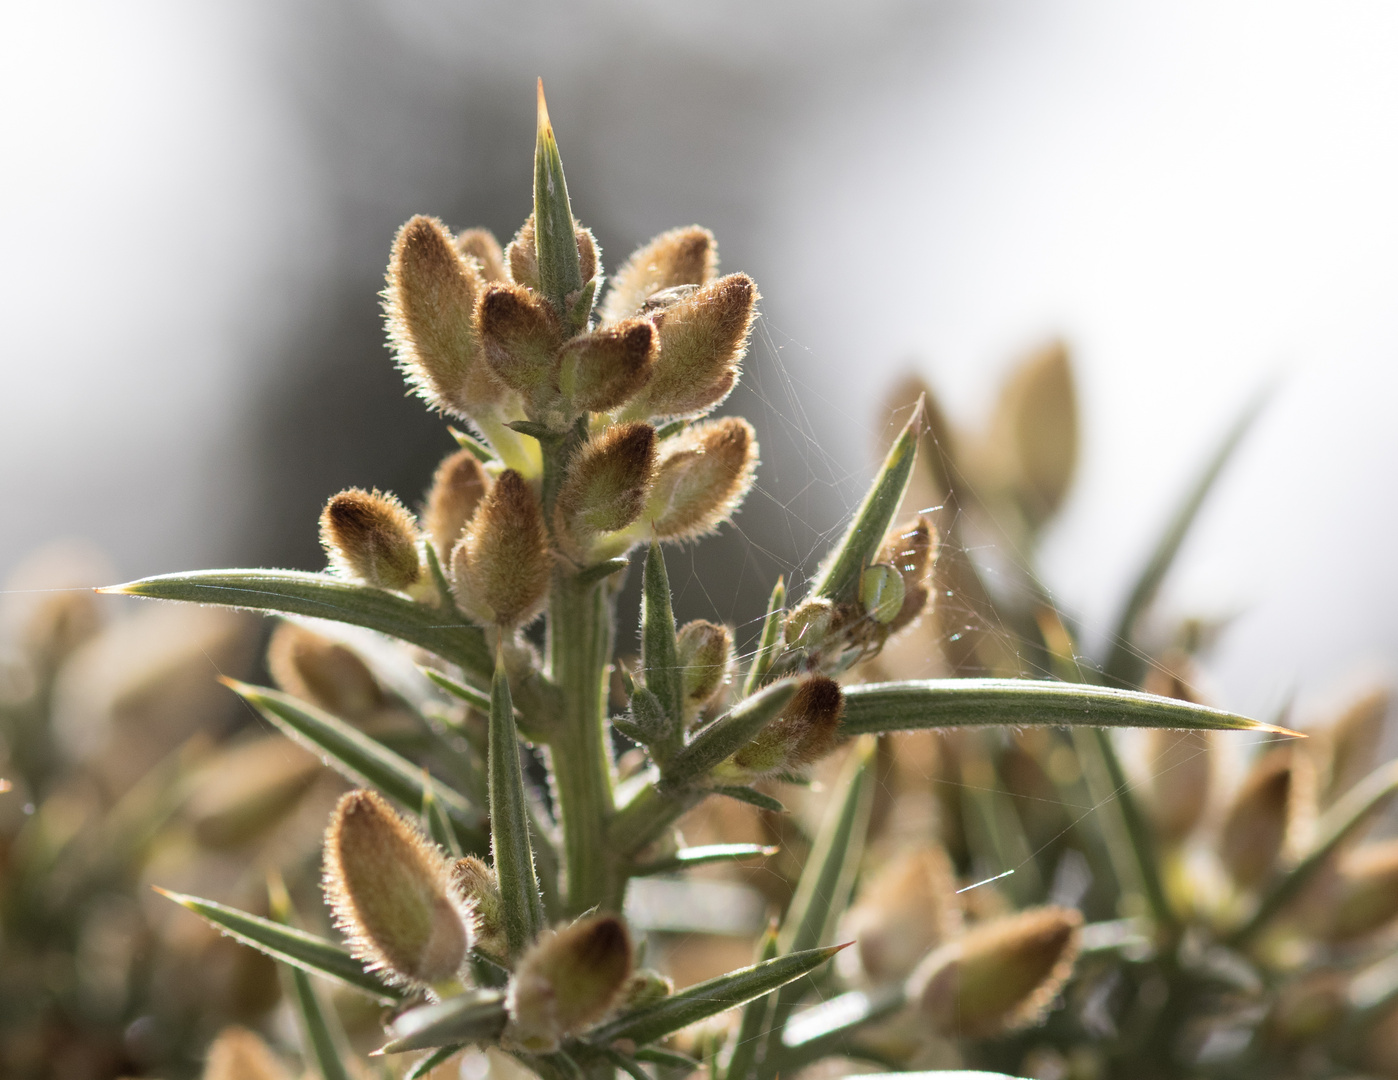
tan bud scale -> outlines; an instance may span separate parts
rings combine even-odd
[[[344,719],[357,720],[366,719],[385,706],[387,700],[383,690],[363,660],[346,646],[314,632],[296,623],[283,622],[278,625],[272,634],[267,653],[268,666],[275,682],[281,689]]]
[[[356,488],[343,491],[330,499],[321,515],[321,541],[333,565],[346,575],[370,585],[391,590],[404,590],[416,583],[421,575],[417,530],[414,518],[395,497],[376,491],[368,492]]]
[[[559,389],[564,398],[578,411],[609,411],[620,407],[640,391],[650,377],[654,361],[656,335],[650,321],[635,319],[573,338],[563,346],[559,361]]]
[[[428,495],[423,517],[424,528],[436,551],[439,559],[446,563],[487,490],[488,478],[480,461],[468,450],[462,449],[446,457],[437,468]]]
[[[749,744],[733,755],[733,764],[741,771],[756,775],[799,769],[820,759],[833,750],[838,740],[839,723],[844,707],[843,695],[838,683],[824,676],[816,676],[805,680],[777,719],[768,724]]]
[[[1281,747],[1263,755],[1248,772],[1226,813],[1219,840],[1219,855],[1225,867],[1236,883],[1245,888],[1256,886],[1272,872],[1284,848],[1293,790],[1293,755],[1289,748]]]
[[[455,246],[464,257],[475,260],[477,270],[483,281],[491,283],[506,280],[503,252],[497,239],[488,229],[475,228],[462,231],[455,237]]]
[[[537,496],[520,474],[508,469],[502,473],[478,507],[463,538],[452,552],[451,575],[457,598],[466,612],[483,622],[509,626],[520,625],[536,614],[546,595],[552,566],[552,558]]]
[[[566,478],[558,494],[555,507],[555,526],[568,554],[577,560],[586,558],[590,543],[599,535],[624,529],[640,518],[655,472],[655,431],[649,424],[631,423],[613,426],[588,442],[569,464]]]
[[[707,534],[732,515],[751,487],[757,462],[757,445],[752,426],[740,418],[730,417],[698,423],[663,443],[652,494],[645,509],[645,519],[656,540],[689,540]]]
[[[455,888],[471,909],[476,945],[500,959],[510,956],[505,930],[502,903],[495,871],[478,857],[468,856],[455,861],[452,870],[452,877]]]
[[[431,985],[456,975],[466,960],[470,942],[470,911],[453,885],[450,861],[374,791],[359,790],[346,793],[335,809],[325,840],[324,890],[338,928],[348,937],[352,953],[369,967],[404,985]]]
[[[703,620],[695,620],[679,628],[677,644],[679,663],[683,671],[683,695],[686,706],[693,708],[702,707],[719,693],[729,676],[732,653],[732,635],[727,627]]]
[[[548,392],[554,376],[555,358],[561,342],[561,328],[551,307],[540,295],[518,286],[492,285],[482,294],[477,311],[482,347],[487,364],[503,384],[531,399]]]
[[[904,980],[931,949],[957,936],[961,930],[961,914],[955,893],[955,875],[948,856],[940,846],[928,846],[905,852],[882,865],[861,889],[857,902],[851,907],[842,923],[841,938],[855,940],[862,971],[874,985]]]
[[[507,1001],[510,1020],[505,1032],[505,1041],[530,1052],[546,1052],[556,1049],[563,1037],[580,1032],[606,1016],[625,989],[633,971],[633,950],[626,926],[614,915],[586,917],[557,931],[547,932],[521,957],[509,986]]]
[[[616,274],[602,308],[603,323],[613,323],[636,313],[654,293],[684,285],[704,285],[713,279],[717,269],[717,247],[712,233],[701,226],[672,229],[661,234],[633,253]]]

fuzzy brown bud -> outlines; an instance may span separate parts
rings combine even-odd
[[[535,401],[548,393],[553,379],[556,356],[562,339],[559,323],[551,307],[542,297],[519,286],[492,285],[482,294],[477,310],[482,346],[487,364],[503,384]]]
[[[1078,950],[1082,917],[1076,910],[1045,906],[986,922],[928,956],[911,978],[912,993],[922,1017],[938,1034],[948,1037],[986,1037],[1026,1028],[1039,1022],[1071,974]]]
[[[452,870],[452,881],[458,892],[470,906],[477,945],[494,956],[503,959],[509,956],[501,898],[495,871],[475,855],[455,860]]]
[[[1348,941],[1365,936],[1391,923],[1398,915],[1398,840],[1391,839],[1364,845],[1342,856],[1337,870],[1334,892],[1327,907],[1326,937],[1333,941]]]
[[[488,479],[480,461],[468,450],[462,449],[446,457],[437,468],[428,494],[424,515],[424,528],[436,551],[439,559],[446,562],[487,490]]]
[[[291,811],[322,769],[319,760],[307,751],[275,734],[220,751],[193,779],[184,812],[200,844],[209,848],[228,848],[258,838]]]
[[[1014,494],[1030,524],[1037,526],[1053,515],[1061,505],[1073,477],[1078,451],[1078,425],[1075,387],[1067,350],[1061,342],[1053,342],[1031,355],[1014,373],[1005,387],[992,422],[991,438],[992,452],[1007,456],[993,465],[1002,474],[996,478]]]
[[[532,212],[504,252],[509,279],[513,283],[537,292],[539,288],[535,219]],[[581,280],[585,283],[596,274],[599,261],[598,247],[592,233],[575,220],[574,225],[579,255]]]
[[[1225,816],[1219,842],[1219,855],[1230,875],[1240,886],[1247,888],[1257,885],[1272,872],[1283,849],[1293,791],[1293,754],[1289,748],[1280,747],[1262,756],[1246,775]]]
[[[682,681],[683,702],[687,709],[698,710],[718,694],[729,677],[732,654],[732,635],[727,627],[703,620],[695,620],[679,628],[677,645],[679,664],[683,672]]]
[[[511,469],[502,473],[479,506],[451,558],[451,574],[455,593],[464,610],[482,622],[514,627],[536,614],[547,592],[552,562],[538,498],[525,480]]]
[[[768,725],[746,746],[734,754],[731,760],[736,770],[751,775],[761,775],[798,770],[826,756],[838,742],[839,723],[844,707],[843,695],[838,683],[823,675],[804,680],[778,718]]]
[[[475,260],[478,273],[485,282],[492,283],[506,280],[503,252],[496,238],[489,230],[478,228],[463,231],[455,237],[455,246],[464,257]]]
[[[924,514],[894,530],[887,539],[876,561],[893,566],[902,577],[903,599],[899,609],[888,622],[889,633],[894,633],[915,621],[924,610],[931,595],[931,571],[938,551],[938,533],[930,517]]]
[[[652,324],[646,320],[634,319],[576,337],[565,344],[560,354],[558,382],[561,395],[578,411],[610,411],[623,405],[642,388],[650,377],[654,360],[656,336]]]
[[[468,911],[452,883],[450,861],[374,791],[360,790],[347,793],[336,806],[325,840],[324,890],[338,928],[348,937],[352,953],[372,969],[404,985],[430,985],[455,976],[465,962],[471,943]]]
[[[421,569],[417,544],[418,535],[414,518],[394,496],[375,491],[369,492],[355,488],[341,492],[329,500],[320,518],[321,541],[333,565],[342,572],[367,584],[391,590],[406,590],[420,579]]]
[[[1329,759],[1325,796],[1326,803],[1336,799],[1366,775],[1376,762],[1389,707],[1389,692],[1384,689],[1374,689],[1351,702],[1329,727],[1324,737]]]
[[[643,516],[655,540],[690,540],[711,532],[738,508],[752,485],[757,461],[757,445],[752,426],[740,418],[730,417],[696,424],[661,444],[661,457],[651,495]]]
[[[1157,831],[1167,844],[1177,844],[1184,840],[1197,825],[1207,805],[1212,773],[1211,736],[1208,731],[1152,729],[1148,734],[1146,756],[1150,773],[1149,804]]]
[[[655,470],[655,430],[648,424],[631,423],[612,426],[586,444],[570,463],[555,504],[555,529],[568,554],[579,561],[586,559],[592,541],[601,534],[619,531],[635,522],[644,509]]]
[[[603,323],[612,323],[634,315],[654,293],[684,285],[701,286],[711,281],[717,271],[717,247],[712,233],[698,225],[670,230],[661,234],[633,253],[616,274],[602,308]]]
[[[865,975],[874,984],[895,982],[906,978],[931,949],[960,934],[961,914],[955,893],[955,876],[949,858],[940,846],[929,846],[906,852],[881,866],[860,891],[857,901],[849,910],[842,923],[841,937],[856,941],[859,961]]]
[[[438,220],[418,215],[405,224],[395,239],[388,271],[385,306],[389,336],[399,364],[413,389],[437,409],[465,416],[499,400],[503,389],[485,366],[475,322],[475,309],[483,283],[476,263],[463,257],[455,242]]]
[[[652,316],[659,329],[659,350],[652,378],[627,411],[638,416],[685,416],[701,414],[720,404],[737,382],[739,364],[746,349],[758,295],[755,285],[748,276],[734,273],[709,284]]]
[[[507,1001],[510,1019],[503,1038],[507,1043],[529,1052],[549,1052],[557,1048],[563,1037],[580,1032],[608,1014],[629,982],[633,968],[633,950],[625,924],[614,915],[586,917],[559,930],[546,933],[521,957],[510,984]]]
[[[273,1053],[267,1045],[257,1034],[243,1027],[231,1026],[223,1029],[209,1047],[202,1080],[291,1080],[292,1073]]]
[[[314,632],[296,623],[282,622],[273,631],[268,647],[267,663],[274,680],[281,689],[342,718],[353,720],[365,720],[388,704],[385,693],[363,660],[346,646]]]

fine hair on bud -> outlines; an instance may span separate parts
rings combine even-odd
[[[711,282],[652,316],[659,329],[659,352],[651,379],[629,410],[652,416],[687,416],[701,414],[718,405],[736,385],[740,362],[746,350],[758,294],[754,282],[744,274],[732,274]]]
[[[561,340],[561,330],[557,317],[548,303],[539,295],[519,286],[492,285],[483,292],[476,310],[484,356],[488,365],[501,382],[529,398],[546,393],[552,383],[556,356]]]
[[[509,627],[520,625],[537,613],[546,596],[553,563],[538,498],[527,482],[514,470],[504,470],[478,507],[451,558],[451,576],[455,593],[464,610],[479,621]]]
[[[903,601],[899,610],[888,624],[889,633],[894,633],[911,624],[923,613],[931,596],[931,572],[938,553],[938,532],[930,516],[921,513],[917,518],[893,529],[876,561],[893,566],[901,576],[904,588]]]
[[[291,1080],[292,1073],[274,1054],[260,1036],[244,1027],[231,1026],[223,1029],[209,1047],[202,1076],[204,1080]]]
[[[702,286],[712,280],[717,270],[717,245],[711,232],[698,225],[669,230],[659,235],[632,254],[616,274],[602,307],[603,324],[616,322],[636,313],[653,294],[682,285]]]
[[[555,528],[568,554],[575,559],[586,558],[592,541],[599,536],[626,528],[641,516],[655,472],[656,441],[654,428],[644,423],[625,423],[610,427],[584,445],[568,466],[566,477],[558,493],[555,508]]]
[[[660,540],[693,540],[714,530],[734,513],[752,487],[757,461],[757,442],[751,425],[741,418],[729,417],[695,424],[664,442],[652,493],[643,515],[653,537]]]
[[[602,329],[577,336],[563,345],[559,361],[559,388],[562,395],[576,410],[602,412],[619,408],[637,394],[651,376],[657,336],[651,323],[643,319],[630,319]]]
[[[347,936],[353,955],[391,980],[408,986],[428,986],[457,975],[471,946],[470,911],[453,882],[451,862],[377,793],[358,789],[343,796],[334,811],[325,839],[324,890],[337,927]]]
[[[384,493],[353,488],[333,496],[323,510],[320,521],[321,541],[333,566],[345,575],[371,585],[390,590],[404,590],[416,583],[421,574],[417,527],[414,518],[396,497]]]
[[[910,978],[910,990],[924,1021],[943,1037],[984,1038],[1023,1029],[1039,1023],[1071,974],[1078,951],[1082,916],[1075,910],[1058,907],[1042,907],[994,919],[978,925],[957,940],[939,948],[926,958]]]
[[[678,660],[683,673],[682,682],[683,701],[686,708],[696,710],[701,708],[717,696],[731,677],[732,645],[732,633],[727,627],[704,620],[694,620],[679,629],[677,641]]]
[[[427,497],[423,518],[425,532],[433,544],[440,561],[449,560],[451,553],[487,490],[488,478],[480,461],[469,450],[461,449],[445,458],[437,468]]]
[[[481,228],[463,230],[455,238],[455,246],[464,257],[475,260],[477,271],[484,281],[490,283],[506,281],[506,275],[503,253],[498,240],[489,230]]]
[[[539,278],[535,219],[532,212],[505,250],[504,259],[509,281],[533,291],[539,291]],[[580,262],[581,280],[585,283],[596,274],[599,263],[599,249],[591,232],[575,220],[574,227]]]
[[[848,910],[841,924],[841,938],[855,940],[860,968],[871,984],[882,984],[904,980],[931,949],[959,935],[963,923],[955,891],[955,872],[944,849],[935,844],[903,852],[882,865],[861,888],[856,903]]]
[[[384,691],[364,661],[348,647],[314,632],[296,623],[280,622],[272,633],[267,652],[268,667],[276,684],[285,691],[345,719],[360,720],[369,718],[388,704]]]
[[[563,1038],[580,1032],[605,1017],[623,993],[633,972],[633,948],[625,924],[613,914],[585,917],[561,929],[545,933],[520,959],[508,989],[507,1004],[510,1019],[504,1035],[506,1043],[530,1052],[549,1052],[556,1049]]]
[[[452,881],[459,894],[470,906],[476,946],[501,959],[509,957],[509,949],[505,929],[502,901],[495,871],[477,856],[467,856],[454,861],[452,868]]]
[[[1278,747],[1260,757],[1246,775],[1224,817],[1218,847],[1220,859],[1234,881],[1243,888],[1255,887],[1272,872],[1284,848],[1294,792],[1294,756],[1289,747]]]
[[[844,707],[843,694],[836,680],[823,676],[814,676],[803,681],[778,718],[769,724],[746,746],[735,753],[731,760],[740,772],[756,775],[798,770],[823,758],[834,749],[839,740],[839,723]]]
[[[417,215],[402,227],[394,240],[384,296],[388,335],[399,365],[413,389],[434,407],[464,417],[499,400],[503,389],[484,366],[474,314],[483,283],[478,262],[466,257],[439,220]]]

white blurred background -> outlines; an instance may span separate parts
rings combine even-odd
[[[1162,597],[1171,612],[1240,613],[1216,655],[1220,704],[1265,713],[1291,691],[1317,701],[1359,672],[1398,673],[1398,563],[1392,553],[1398,490],[1398,10],[1390,4],[905,2],[680,5],[629,0],[572,5],[395,0],[16,2],[0,4],[0,304],[0,569],[51,536],[87,536],[108,550],[123,577],[233,562],[317,566],[313,519],[324,497],[353,482],[417,496],[446,437],[403,392],[381,343],[376,294],[393,229],[418,210],[509,235],[528,211],[535,75],[544,76],[578,215],[598,232],[609,266],[659,229],[698,220],[718,233],[725,268],[751,271],[764,291],[764,321],[735,410],[753,417],[765,446],[761,493],[710,557],[727,564],[720,582],[683,579],[691,613],[753,618],[775,573],[807,565],[862,491],[885,420],[879,405],[892,380],[914,366],[937,386],[958,422],[978,423],[1009,365],[1046,337],[1061,334],[1073,349],[1086,422],[1082,474],[1047,549],[1046,576],[1099,650],[1122,595],[1177,496],[1249,394],[1277,375],[1282,389],[1219,486]]]

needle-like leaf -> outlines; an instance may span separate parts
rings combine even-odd
[[[662,764],[678,751],[683,738],[682,694],[683,674],[679,666],[676,628],[664,558],[659,543],[652,542],[644,564],[642,610],[642,663],[646,688],[655,695],[663,711],[666,727],[661,737],[653,741],[654,750]]]
[[[770,595],[757,650],[750,667],[743,686],[743,696],[750,696],[759,688],[766,677],[780,649],[786,593],[784,579],[779,577]]]
[[[500,891],[506,937],[511,955],[518,958],[545,927],[546,923],[533,856],[526,796],[519,753],[519,745],[503,655],[497,661],[491,697],[488,762],[491,839],[494,865]]]
[[[497,1040],[507,1020],[504,994],[497,990],[473,990],[445,1000],[405,1011],[397,1016],[388,1027],[393,1038],[382,1048],[382,1053],[388,1054],[453,1045],[469,1042]]]
[[[771,684],[738,704],[735,708],[705,728],[663,768],[664,783],[673,787],[679,787],[697,780],[749,742],[786,707],[797,689],[797,680],[789,678]]]

